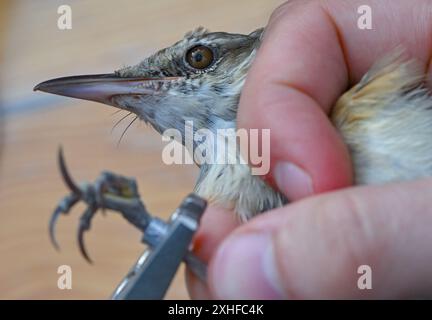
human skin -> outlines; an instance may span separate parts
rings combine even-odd
[[[409,56],[418,60],[423,66],[430,84],[432,48],[432,2],[427,0],[408,1],[404,0],[326,0],[288,1],[276,10],[269,21],[261,47],[248,75],[240,101],[238,117],[239,128],[271,128],[271,167],[269,179],[293,202],[285,207],[270,211],[242,225],[238,225],[233,213],[214,207],[207,209],[195,241],[194,251],[209,263],[208,285],[204,284],[188,273],[187,278],[191,298],[261,299],[284,298],[391,298],[432,296],[432,180],[428,179],[380,186],[352,186],[352,169],[347,149],[328,119],[328,114],[339,96],[362,77],[375,61],[401,44]],[[357,270],[360,265],[370,265],[373,273],[373,290],[358,290],[357,283],[359,276]],[[359,5],[368,5],[372,8],[373,30],[362,30],[357,27]]]

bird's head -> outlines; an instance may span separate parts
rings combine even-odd
[[[235,123],[239,96],[248,70],[258,48],[263,30],[259,29],[248,35],[224,33],[220,32],[210,33],[202,28],[198,28],[170,47],[161,50],[136,65],[123,68],[111,74],[78,76],[54,79],[38,84],[34,89],[60,95],[99,102],[132,112],[161,132],[169,128],[174,128],[184,132],[185,121],[192,121],[196,130],[203,128],[216,128],[224,123]]]

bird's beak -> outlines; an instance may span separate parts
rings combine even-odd
[[[46,81],[39,84],[34,87],[34,91],[40,90],[41,91],[64,96],[99,102],[110,105],[114,105],[113,98],[117,96],[126,95],[142,95],[155,94],[157,86],[151,87],[145,84],[150,81],[155,82],[171,81],[177,78],[168,78],[157,79],[143,78],[123,78],[113,74],[99,74],[97,75],[87,75],[66,77],[58,78]]]

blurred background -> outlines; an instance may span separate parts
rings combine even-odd
[[[117,214],[97,215],[93,222],[92,230],[86,235],[87,248],[95,263],[91,266],[79,255],[76,239],[77,221],[85,206],[78,205],[58,222],[57,236],[63,250],[59,253],[55,251],[48,238],[48,221],[54,207],[67,192],[59,175],[56,160],[57,147],[62,144],[69,168],[76,180],[93,181],[103,169],[137,178],[141,195],[150,212],[166,219],[192,189],[198,170],[192,165],[167,166],[162,163],[161,152],[164,145],[159,135],[143,123],[134,122],[117,148],[117,142],[129,121],[125,120],[111,133],[111,128],[124,114],[104,105],[31,91],[38,82],[61,76],[112,72],[122,66],[137,63],[146,56],[177,41],[188,31],[201,25],[215,31],[247,33],[265,25],[272,11],[284,1],[274,0],[145,0],[110,1],[102,0],[80,1],[76,0],[10,1],[0,0],[0,133],[0,299],[107,299],[144,249],[140,241],[140,233]],[[58,30],[58,7],[64,3],[72,7],[72,30]],[[72,266],[72,290],[59,290],[57,268],[61,265]],[[181,269],[166,298],[188,299]]]

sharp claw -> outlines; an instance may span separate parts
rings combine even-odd
[[[60,247],[57,241],[55,234],[55,229],[57,221],[60,215],[68,213],[70,208],[74,206],[79,200],[78,196],[74,194],[71,194],[63,199],[59,204],[52,215],[51,216],[49,223],[49,233],[51,241],[56,250],[60,251]]]
[[[92,207],[87,208],[80,220],[80,224],[78,230],[78,243],[80,251],[83,256],[89,263],[93,263],[86,250],[84,242],[84,235],[85,231],[89,230],[90,228],[91,219],[97,210],[97,207],[92,206]]]
[[[85,247],[84,240],[84,232],[88,230],[84,228],[82,228],[81,225],[78,231],[78,242],[80,251],[83,256],[88,263],[92,264],[93,262],[89,256]]]
[[[60,251],[60,247],[56,239],[55,232],[55,228],[58,217],[62,214],[62,210],[60,206],[58,206],[55,210],[50,219],[49,224],[49,233],[51,242],[57,251]]]
[[[63,150],[62,147],[59,147],[58,154],[58,161],[60,169],[63,179],[65,183],[73,193],[77,195],[81,195],[82,193],[80,189],[75,183],[69,174],[66,165],[63,154]]]

